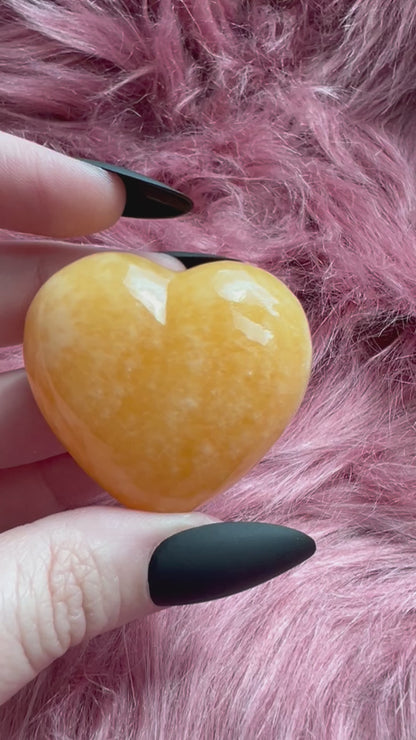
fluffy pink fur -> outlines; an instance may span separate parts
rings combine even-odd
[[[304,406],[286,434],[260,465],[235,488],[210,503],[206,509],[222,518],[264,520],[301,528],[317,539],[318,553],[303,566],[259,588],[216,603],[169,610],[154,618],[98,639],[60,661],[0,711],[0,737],[6,740],[309,740],[412,740],[416,731],[416,81],[416,6],[411,0],[59,0],[2,0],[0,12],[0,127],[76,155],[120,163],[171,183],[194,197],[195,212],[187,218],[165,223],[127,222],[93,238],[98,243],[158,250],[185,248],[247,258],[284,279],[300,297],[311,321],[315,351],[314,375]],[[2,367],[18,362],[11,352]]]

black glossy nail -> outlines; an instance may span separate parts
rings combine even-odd
[[[251,588],[277,576],[298,565],[314,554],[316,547],[314,540],[303,533],[292,529],[267,523],[245,522],[226,522],[211,524],[183,531],[164,540],[155,550],[149,563],[148,580],[151,599],[156,605],[167,606],[195,603],[217,599]]]
[[[121,167],[92,160],[79,158],[84,162],[116,174],[121,178],[125,186],[127,198],[122,217],[142,219],[163,219],[176,217],[188,213],[193,207],[193,201],[181,192],[177,191],[162,183]]]
[[[170,251],[166,253],[176,258],[182,262],[188,269],[208,262],[223,261],[230,261],[241,262],[241,260],[234,258],[217,255],[199,253],[176,251]]]

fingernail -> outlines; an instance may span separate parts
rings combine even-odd
[[[100,168],[117,175],[121,178],[125,186],[127,198],[122,217],[141,219],[163,219],[177,217],[187,213],[194,207],[191,199],[182,193],[173,189],[168,186],[139,174],[121,167],[92,160],[78,158],[83,162]]]
[[[221,598],[246,590],[275,577],[298,565],[314,554],[316,547],[314,540],[302,532],[281,526],[254,522],[225,522],[205,525],[180,532],[164,540],[155,550],[149,564],[148,579],[150,595],[155,605],[164,606],[197,603]]]
[[[210,254],[176,251],[170,251],[165,253],[176,258],[182,262],[188,269],[208,262],[221,261],[232,261],[241,262],[241,260],[234,258]]]

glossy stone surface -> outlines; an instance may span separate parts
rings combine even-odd
[[[25,325],[24,356],[29,381],[38,406],[54,432],[76,461],[104,489],[129,508],[163,512],[191,510],[210,497],[232,485],[260,459],[280,436],[301,403],[310,376],[311,344],[308,324],[300,303],[285,285],[265,271],[239,262],[206,263],[185,272],[174,272],[133,254],[108,252],[83,258],[59,271],[42,286],[29,309]]]

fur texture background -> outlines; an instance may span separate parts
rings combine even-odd
[[[416,4],[411,0],[73,0],[2,0],[0,8],[0,128],[75,155],[119,163],[161,179],[193,196],[195,213],[173,222],[127,222],[93,238],[96,243],[156,250],[185,248],[247,258],[284,279],[301,299],[311,323],[315,352],[313,379],[303,408],[283,438],[247,478],[205,508],[221,518],[264,520],[300,528],[316,538],[319,550],[310,562],[260,588],[214,603],[168,610],[156,617],[98,639],[65,657],[0,710],[0,738],[7,740],[412,740],[416,735]],[[1,367],[19,364],[19,353],[10,352]]]

